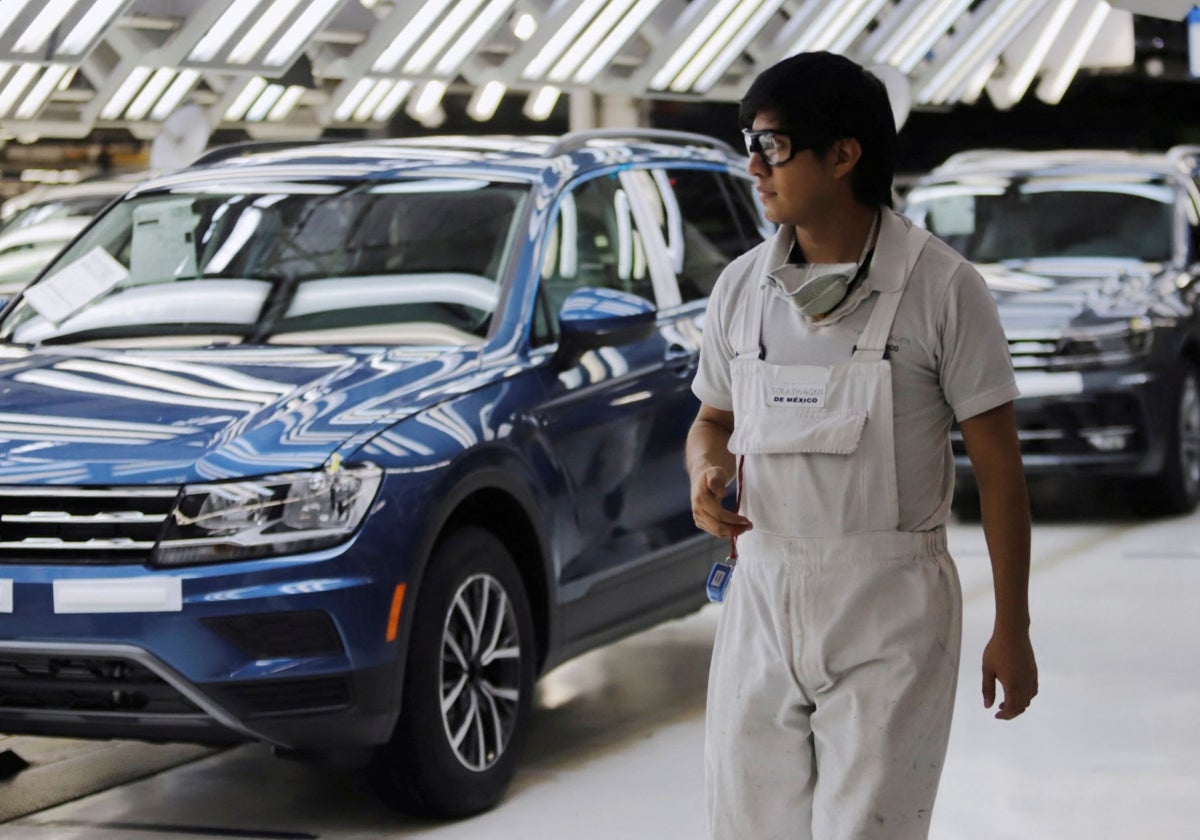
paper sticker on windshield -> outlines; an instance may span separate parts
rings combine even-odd
[[[976,227],[975,210],[975,199],[973,195],[966,194],[940,197],[929,204],[929,217],[927,227],[940,236],[967,235],[973,233]]]
[[[96,246],[80,258],[41,282],[26,289],[24,297],[42,317],[53,323],[58,324],[89,303],[103,295],[127,278],[129,274],[125,267],[100,246]]]
[[[180,277],[193,278],[197,276],[195,229],[197,219],[190,199],[175,201],[156,202],[136,207],[132,214],[133,233],[132,238],[130,274],[132,283],[141,284],[168,281]]]

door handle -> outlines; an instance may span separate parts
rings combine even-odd
[[[668,347],[665,357],[666,367],[677,376],[683,377],[692,375],[698,366],[698,351],[681,344],[673,343]]]

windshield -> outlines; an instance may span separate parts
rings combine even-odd
[[[915,188],[906,199],[906,213],[973,262],[983,263],[1044,258],[1079,257],[1125,258],[1151,262],[1168,262],[1172,255],[1175,192],[1171,186],[1160,180],[1103,181],[1094,177],[1084,180],[1061,178],[1032,178],[1010,181],[998,180],[976,183],[938,184]]]
[[[0,235],[31,226],[42,224],[52,220],[78,217],[87,219],[104,209],[117,196],[113,194],[79,196],[48,200],[30,205],[6,215],[0,210]]]
[[[499,296],[498,277],[516,238],[516,221],[528,187],[472,179],[444,178],[345,185],[323,182],[235,184],[151,193],[121,201],[63,254],[0,323],[0,339],[17,343],[101,343],[118,346],[200,345],[217,342],[292,344],[469,344],[485,336]]]

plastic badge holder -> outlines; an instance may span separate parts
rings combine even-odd
[[[714,563],[707,580],[706,589],[708,599],[712,602],[718,603],[722,602],[727,588],[732,577],[734,569],[734,561],[727,557],[725,562]]]

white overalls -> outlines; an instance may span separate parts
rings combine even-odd
[[[715,840],[866,840],[907,840],[926,837],[950,727],[960,650],[961,590],[942,528],[926,532],[899,532],[890,364],[885,359],[886,344],[903,289],[881,293],[851,359],[830,367],[772,365],[761,354],[762,308],[767,289],[757,289],[758,323],[753,346],[740,348],[731,365],[735,428],[728,449],[744,460],[743,509],[755,527],[738,539],[739,560],[722,608],[708,689],[706,761],[710,824]],[[908,236],[905,284],[928,234],[914,226]],[[784,493],[796,501],[786,518],[773,512]],[[752,277],[765,277],[766,248]]]

